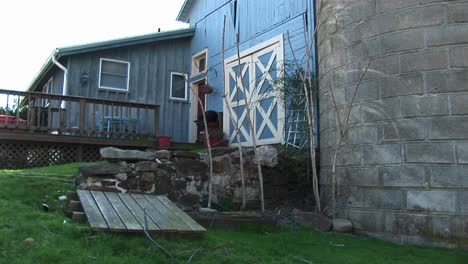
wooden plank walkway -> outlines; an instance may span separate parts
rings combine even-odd
[[[100,230],[104,230],[124,232],[143,232],[145,223],[145,213],[146,211],[147,230],[150,232],[175,233],[203,233],[207,230],[200,225],[168,199],[164,196],[102,192],[82,190],[78,190],[77,193],[91,228]]]

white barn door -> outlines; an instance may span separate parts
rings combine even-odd
[[[224,104],[224,131],[229,140],[230,144],[238,144],[236,131],[238,126],[242,145],[250,146],[253,144],[251,134],[251,130],[247,115],[247,105],[250,109],[250,117],[253,123],[255,133],[256,143],[259,145],[279,143],[283,143],[284,111],[283,101],[276,80],[282,77],[283,59],[284,61],[283,48],[283,37],[281,35],[245,51],[240,54],[240,62],[237,55],[225,60],[225,94],[229,103],[232,107],[231,116],[229,113],[229,108]]]

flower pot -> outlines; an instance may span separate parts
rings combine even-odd
[[[171,137],[169,136],[157,136],[158,144],[159,147],[162,148],[166,148],[170,147],[171,143]]]

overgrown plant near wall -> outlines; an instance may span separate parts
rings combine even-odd
[[[316,122],[317,97],[317,93],[313,92],[318,86],[318,82],[314,77],[314,60],[312,52],[312,49],[315,37],[315,33],[310,41],[307,31],[307,22],[304,16],[304,34],[305,58],[303,62],[300,62],[297,58],[291,43],[291,39],[288,30],[287,39],[293,58],[292,62],[299,77],[299,85],[301,86],[305,101],[305,110],[307,121],[307,125],[309,137],[309,146],[310,158],[312,173],[312,187],[316,205],[316,213],[322,213],[321,206],[321,202],[319,190],[319,183],[316,160],[316,155],[314,143],[316,142],[317,129]]]
[[[330,202],[328,205],[328,215],[334,217],[335,219],[336,211],[337,181],[336,170],[341,148],[346,142],[348,135],[349,126],[352,108],[360,86],[370,67],[370,59],[360,65],[364,66],[360,69],[361,75],[351,91],[351,97],[349,100],[345,99],[344,111],[340,111],[340,102],[338,102],[336,95],[337,94],[334,82],[324,88],[328,90],[331,98],[332,108],[336,115],[339,134],[336,143],[332,158],[331,179]],[[329,5],[323,5],[319,0],[317,15],[317,25],[314,31],[314,41],[319,29],[323,26],[332,29],[337,33],[340,29],[336,15],[347,6],[332,7]],[[319,16],[323,8],[332,8],[332,14],[331,24],[325,25]],[[322,78],[328,74],[328,71],[320,74]],[[320,79],[316,80],[320,82]]]
[[[280,150],[288,156],[292,156],[303,161],[303,165],[306,173],[301,176],[300,182],[305,190],[310,190],[312,184],[311,157],[310,146],[309,142],[310,138],[309,127],[307,116],[307,109],[303,84],[299,73],[293,61],[284,61],[282,68],[282,77],[277,79],[274,87],[280,96],[281,100],[284,104],[285,113],[283,133],[284,143]],[[307,84],[308,93],[316,93],[317,86],[311,87]],[[314,79],[312,83],[316,83],[316,77],[312,75]],[[302,68],[300,70],[304,75],[304,69]],[[318,143],[314,142],[314,147]],[[315,147],[314,152],[317,152]]]
[[[335,95],[335,88],[332,84],[328,87],[333,107],[337,117],[340,134],[333,154],[332,173],[331,181],[332,189],[330,193],[330,202],[323,212],[321,209],[317,166],[316,163],[314,143],[316,142],[316,135],[318,134],[316,122],[318,99],[318,86],[321,78],[315,78],[314,69],[311,65],[315,65],[313,54],[317,32],[322,25],[319,16],[320,12],[316,12],[317,16],[316,19],[317,23],[312,34],[308,34],[306,16],[304,19],[303,33],[304,37],[305,57],[303,61],[299,61],[292,46],[289,31],[287,34],[287,39],[293,58],[292,63],[295,69],[294,73],[289,80],[295,84],[298,83],[302,87],[305,103],[308,131],[309,129],[309,146],[312,169],[312,182],[314,197],[316,200],[317,205],[316,209],[317,213],[323,213],[327,210],[327,215],[335,217],[336,205],[336,172],[337,160],[340,153],[340,148],[344,142],[347,134],[352,106],[360,85],[369,68],[369,60],[366,66],[362,70],[359,81],[355,85],[351,99],[345,108],[344,112],[340,111]],[[325,26],[338,30],[337,24]],[[325,7],[321,5],[318,5],[318,10]],[[321,73],[323,77],[327,73]]]
[[[275,85],[275,90],[278,90],[285,107],[285,123],[283,131],[283,136],[285,140],[285,145],[286,149],[291,149],[296,150],[293,152],[302,152],[307,151],[308,147],[309,137],[308,123],[306,118],[307,110],[305,96],[300,75],[293,62],[285,61],[283,64],[283,73],[282,78],[277,78]],[[313,93],[312,88],[314,87],[307,87],[310,93]],[[303,73],[304,69],[299,70]]]

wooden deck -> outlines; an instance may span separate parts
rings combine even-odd
[[[133,139],[122,139],[114,138],[78,136],[64,135],[43,134],[25,131],[14,131],[2,130],[0,127],[0,141],[7,142],[24,142],[47,143],[73,144],[78,145],[92,145],[105,146],[124,147],[147,148],[155,147],[157,142],[155,138]]]
[[[74,96],[69,96],[32,92],[24,92],[0,89],[0,138],[0,168],[18,169],[54,165],[75,162],[88,162],[100,160],[99,148],[109,146],[135,149],[152,148],[156,147],[159,125],[159,105]]]
[[[152,139],[156,139],[159,128],[159,105],[131,102],[126,102],[76,96],[69,96],[31,92],[24,92],[0,89],[0,98],[7,103],[0,110],[0,132],[19,134],[20,139],[41,134],[43,139],[54,143],[59,137],[64,141],[66,137],[75,142],[83,138],[92,139],[97,142],[113,141],[117,142],[134,141]]]
[[[89,223],[92,229],[113,231],[120,232],[143,232],[145,227],[145,215],[146,213],[147,231],[151,232],[166,233],[196,234],[205,233],[206,229],[193,220],[193,219],[179,208],[166,197],[162,196],[135,194],[130,194],[90,191],[82,190],[78,190],[77,193]]]

